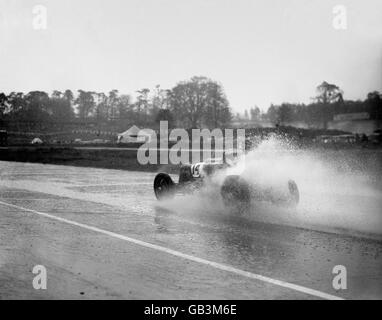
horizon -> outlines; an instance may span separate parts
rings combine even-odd
[[[239,1],[232,4],[228,1],[209,0],[188,2],[171,0],[154,1],[150,0],[125,2],[120,0],[112,0],[108,2],[84,0],[60,2],[49,0],[40,1],[0,0],[0,64],[3,75],[0,79],[0,91],[5,92],[53,91],[70,89],[76,94],[78,90],[106,92],[116,89],[121,93],[135,96],[135,91],[146,87],[152,89],[159,84],[162,89],[170,89],[180,82],[199,75],[205,76],[222,84],[234,114],[258,106],[264,113],[271,104],[292,103],[308,103],[316,93],[316,88],[323,80],[338,85],[344,92],[344,100],[364,100],[370,91],[382,91],[382,2],[377,0],[358,1],[354,0],[340,1],[346,9],[346,29],[334,29],[333,22],[337,15],[332,9],[340,4],[331,0],[307,2],[303,0],[283,1]],[[35,5],[43,5],[47,11],[46,29],[34,29]]]

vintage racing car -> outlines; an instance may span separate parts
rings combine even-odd
[[[220,189],[220,193],[224,203],[228,207],[245,208],[249,206],[252,200],[257,201],[267,201],[275,204],[284,205],[297,205],[300,197],[298,187],[294,180],[288,179],[283,185],[276,188],[268,185],[259,184],[253,183],[254,179],[248,179],[246,173],[239,175],[228,174],[224,176],[221,183],[217,185]],[[217,159],[194,164],[185,164],[180,166],[178,183],[174,182],[170,175],[166,173],[159,173],[155,176],[154,183],[154,192],[157,199],[159,200],[171,198],[179,193],[188,194],[200,189],[207,184],[207,180],[211,185],[217,184],[213,177],[220,173],[225,174],[225,170],[233,165],[225,161]]]

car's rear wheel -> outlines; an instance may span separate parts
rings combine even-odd
[[[226,177],[221,188],[221,194],[223,201],[224,205],[228,208],[232,210],[239,211],[247,210],[250,206],[251,200],[251,194],[249,184],[241,177],[237,175],[232,175]]]
[[[294,180],[290,180],[288,181],[289,197],[289,203],[293,205],[297,205],[299,203],[300,197],[298,186]]]
[[[169,175],[165,173],[160,173],[158,174],[157,174],[154,180],[154,191],[155,195],[158,200],[162,200],[168,198],[172,198],[174,195],[175,184]]]

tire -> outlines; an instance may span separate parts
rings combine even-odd
[[[237,175],[232,175],[226,177],[221,188],[221,194],[223,201],[224,205],[232,210],[241,212],[249,209],[251,201],[251,193],[249,185],[244,179]]]
[[[290,180],[288,181],[289,197],[289,203],[296,206],[299,202],[300,198],[299,190],[297,185],[295,181],[294,180]]]
[[[161,173],[157,174],[154,180],[154,192],[157,199],[160,200],[166,199],[174,197],[175,185],[173,181],[169,175],[165,173]]]

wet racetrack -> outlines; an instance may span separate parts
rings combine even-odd
[[[153,173],[22,163],[0,162],[0,298],[68,299],[72,298],[125,299],[319,299],[323,298],[382,299],[382,240],[374,237],[363,236],[267,222],[262,219],[251,219],[245,215],[238,216],[225,212],[218,194],[212,193],[204,197],[186,195],[166,204],[157,203],[152,190]],[[48,290],[34,290],[32,286],[32,268],[36,265],[45,265],[48,276]],[[332,284],[333,277],[332,270],[335,265],[345,265],[347,270],[347,290],[334,291]]]

